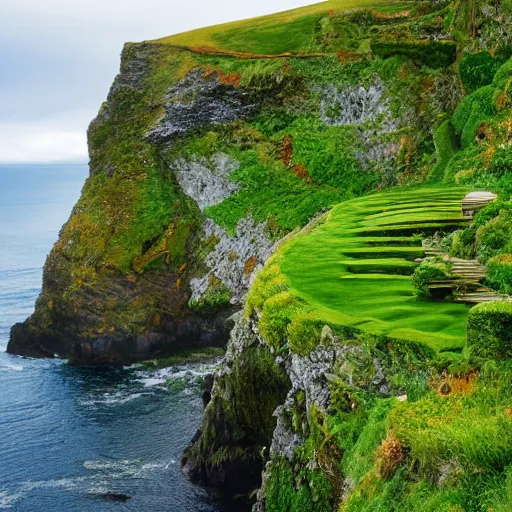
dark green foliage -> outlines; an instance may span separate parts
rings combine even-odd
[[[298,478],[295,477],[289,462],[285,458],[277,457],[271,462],[271,480],[265,490],[266,508],[267,512],[332,512],[332,490],[325,475],[317,470],[304,470]]]
[[[419,294],[424,297],[432,297],[429,288],[429,283],[435,280],[445,280],[450,278],[450,274],[446,264],[441,262],[424,262],[417,267],[412,277],[413,283]]]
[[[443,180],[446,168],[457,150],[457,146],[454,128],[450,120],[445,120],[434,132],[434,142],[437,154],[437,163],[432,169],[429,176],[432,181],[439,181]]]
[[[512,254],[503,254],[490,259],[487,265],[487,271],[486,282],[491,288],[509,295],[512,295]]]
[[[499,68],[504,62],[493,57],[487,52],[480,52],[478,53],[468,53],[463,56],[459,64],[459,73],[464,86],[469,94],[479,88],[490,84]]]
[[[489,173],[498,178],[504,177],[507,174],[509,174],[509,180],[512,176],[512,148],[508,148],[498,148],[492,158],[488,171]]]
[[[465,99],[457,109],[452,119],[453,124],[461,136],[462,149],[467,148],[474,144],[478,129],[481,124],[488,121],[497,111],[492,99],[495,91],[492,85],[488,85],[479,89]]]
[[[503,253],[512,252],[512,209],[504,209],[499,215],[480,227],[477,232],[476,239],[476,243],[478,258],[481,262],[485,263],[491,258]]]
[[[512,303],[506,302],[495,302],[491,303],[483,303],[476,306],[470,311],[468,322],[467,342],[474,356],[487,359],[499,359],[512,357]]]
[[[404,55],[420,65],[426,65],[432,68],[446,67],[455,62],[457,49],[456,45],[452,43],[434,42],[398,42],[378,40],[371,43],[371,49],[374,54],[384,58],[387,58],[396,55]]]
[[[474,259],[476,255],[475,240],[476,242],[476,229],[472,228],[469,228],[464,230],[458,231],[453,235],[452,244],[450,251],[450,256],[465,259]]]

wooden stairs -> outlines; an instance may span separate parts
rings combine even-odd
[[[512,297],[498,293],[482,284],[487,269],[476,260],[466,260],[458,258],[449,257],[441,247],[424,245],[425,259],[432,258],[441,258],[451,266],[451,279],[431,281],[428,287],[436,293],[452,294],[455,302],[470,304],[476,304],[484,302],[505,301],[512,301]],[[498,195],[485,191],[475,191],[467,194],[462,201],[462,215],[464,219],[471,220],[478,211],[496,199]]]
[[[436,280],[429,283],[429,287],[433,290],[446,290],[447,293],[453,292],[455,302],[470,304],[476,304],[484,302],[507,301],[512,300],[509,296],[499,293],[481,284],[481,281],[485,278],[486,272],[486,268],[476,260],[467,260],[450,257],[444,254],[439,250],[429,249],[425,251],[430,257],[434,256],[441,257],[448,263],[451,264],[451,271],[452,279],[440,280]]]

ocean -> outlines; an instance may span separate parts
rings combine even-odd
[[[78,197],[87,173],[87,166],[0,166],[0,509],[16,512],[121,511],[154,512],[216,512],[237,510],[236,506],[223,501],[214,493],[190,484],[181,474],[180,461],[182,452],[200,424],[202,409],[200,390],[201,377],[213,368],[203,365],[187,366],[152,372],[135,367],[120,369],[74,368],[59,360],[39,360],[14,357],[5,353],[11,325],[26,318],[32,311],[40,289],[44,260]],[[124,501],[110,499],[122,494],[130,498]],[[166,386],[165,381],[170,378],[180,385]]]

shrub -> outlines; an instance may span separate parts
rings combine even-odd
[[[432,68],[446,67],[454,63],[457,53],[457,48],[455,44],[451,43],[427,42],[429,43],[419,42],[402,42],[380,41],[373,41],[371,45],[372,52],[380,57],[386,58],[395,55],[403,55],[414,61]]]
[[[282,292],[267,300],[263,307],[261,317],[258,325],[262,336],[267,343],[275,348],[279,348],[287,342],[288,327],[292,319],[300,310],[304,304],[290,292]]]
[[[476,253],[475,250],[475,242],[476,230],[472,228],[469,228],[465,230],[457,231],[453,236],[452,241],[452,245],[450,251],[451,256],[460,258],[465,259],[473,259]]]
[[[413,284],[418,291],[419,295],[426,297],[432,297],[428,286],[431,281],[448,279],[450,275],[449,271],[445,263],[441,263],[429,262],[427,261],[418,266],[415,271],[412,278],[413,280]]]
[[[500,359],[512,356],[512,303],[508,302],[495,302],[491,303],[483,303],[476,306],[469,313],[467,332],[467,340],[468,346],[472,349],[474,356],[490,359]]]
[[[512,148],[498,148],[492,159],[489,167],[488,172],[497,177],[501,177],[508,173],[512,172]]]
[[[300,314],[295,316],[288,327],[288,334],[290,349],[294,352],[301,355],[308,355],[319,343],[321,333],[324,323],[314,316],[309,316],[305,314]]]
[[[504,202],[499,199],[497,199],[476,213],[472,225],[473,227],[478,228],[497,217],[504,206]]]
[[[456,45],[452,43],[434,42],[395,42],[387,41],[373,41],[371,44],[371,49],[374,54],[384,58],[390,57],[396,55],[402,55],[422,65],[426,65],[433,68],[442,67],[446,67],[452,64],[456,58]]]
[[[443,179],[445,170],[457,149],[454,127],[449,119],[440,125],[434,132],[434,140],[437,156],[437,161],[430,173],[430,178],[435,181]]]
[[[477,252],[479,260],[484,263],[494,256],[508,252],[512,238],[512,211],[508,210],[503,210],[500,215],[482,226],[477,230],[476,239]]]
[[[512,254],[503,254],[493,258],[488,262],[487,275],[487,283],[493,288],[503,293],[512,294]]]
[[[474,54],[466,54],[461,60],[459,67],[459,71],[461,79],[466,90],[470,93],[481,87],[492,83],[494,76],[502,63],[503,62],[494,58],[487,52],[481,52]]]

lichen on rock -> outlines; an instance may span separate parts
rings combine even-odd
[[[152,144],[161,144],[167,142],[176,136],[185,134],[191,130],[207,126],[214,126],[249,118],[257,112],[258,106],[248,93],[237,89],[234,86],[223,84],[215,73],[207,75],[203,68],[195,68],[190,71],[185,78],[169,89],[166,99],[165,113],[160,119],[155,127],[148,132],[147,137]]]
[[[236,233],[232,236],[210,219],[205,219],[204,226],[204,236],[208,238],[213,237],[218,241],[212,251],[206,256],[205,263],[210,269],[205,275],[199,278],[193,278],[190,283],[192,294],[192,300],[200,299],[207,290],[212,276],[220,280],[232,294],[231,304],[240,304],[248,290],[249,284],[254,271],[266,261],[270,255],[274,244],[269,238],[264,223],[257,223],[251,216],[238,221]]]
[[[235,159],[224,153],[217,153],[212,156],[209,161],[207,159],[198,157],[187,160],[181,158],[173,162],[170,166],[174,172],[183,192],[195,201],[201,211],[207,207],[220,203],[241,187],[229,180],[229,175],[234,171],[238,169],[240,164]]]

